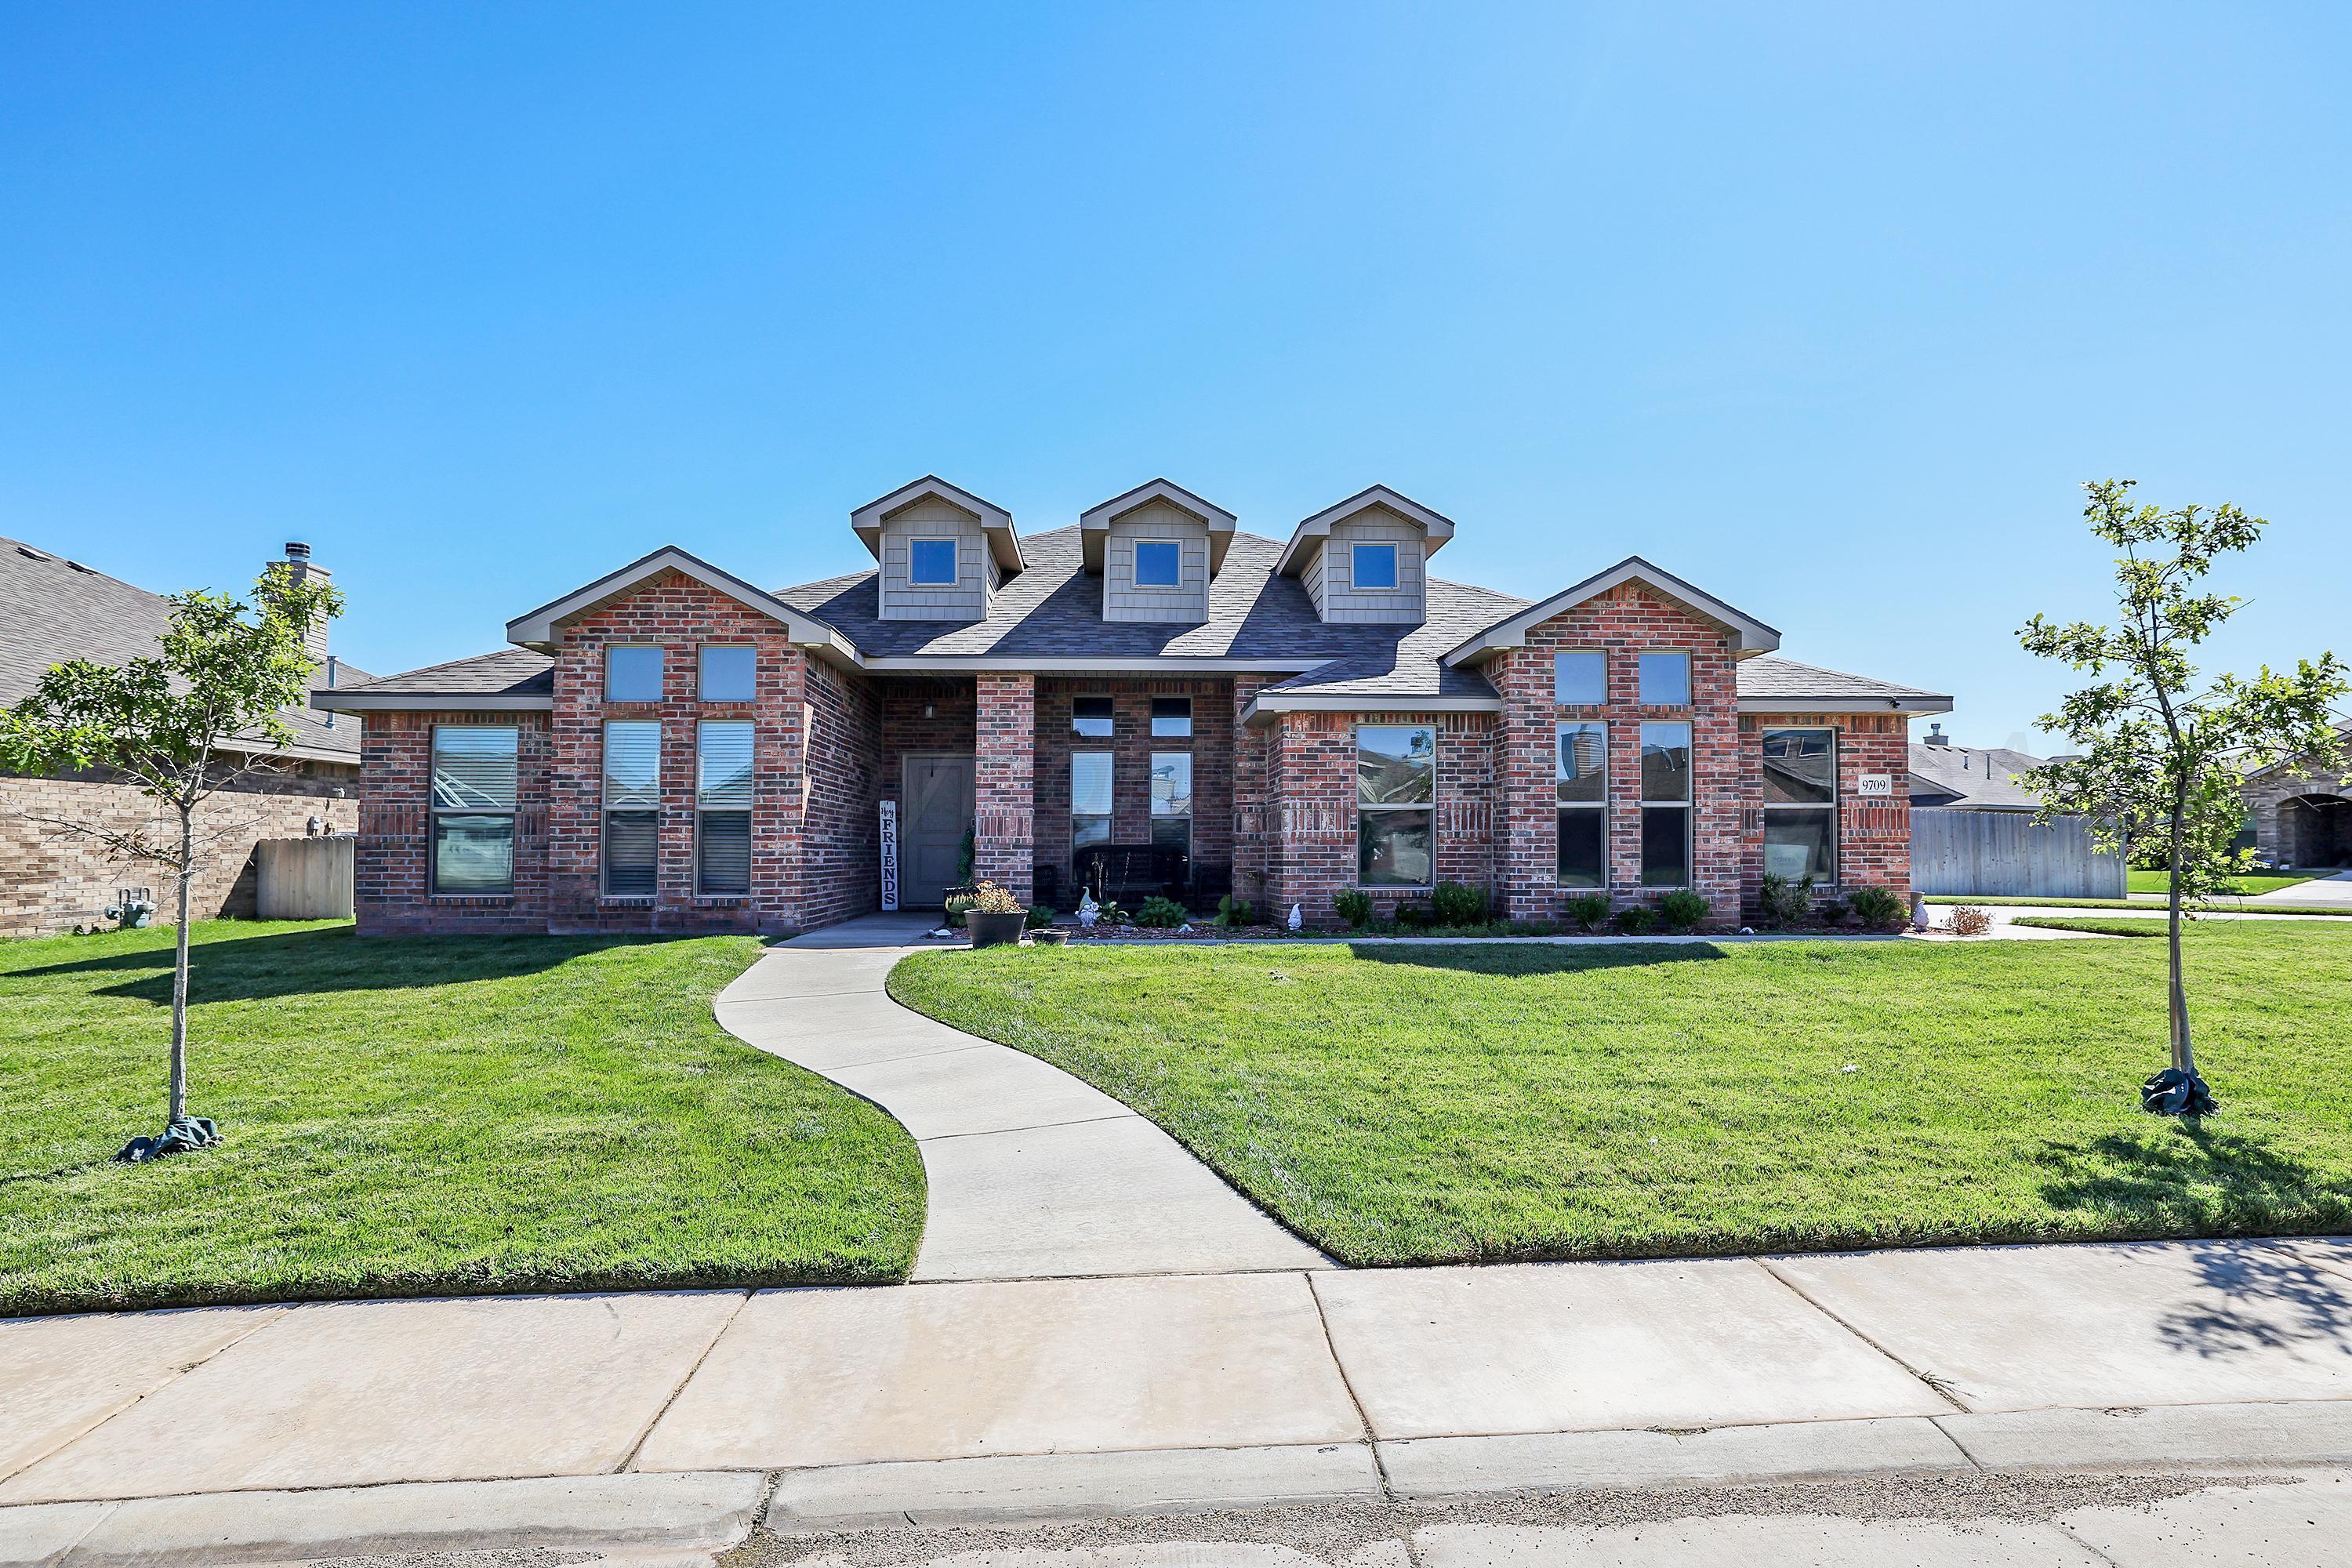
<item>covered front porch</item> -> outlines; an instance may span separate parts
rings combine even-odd
[[[882,800],[896,804],[898,908],[938,908],[950,890],[980,879],[997,881],[1026,901],[1070,909],[1087,889],[1131,903],[1153,892],[1206,910],[1234,887],[1235,694],[1232,678],[1168,679],[982,671],[970,676],[888,677],[881,682]]]

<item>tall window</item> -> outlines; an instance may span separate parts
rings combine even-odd
[[[909,584],[916,586],[953,586],[959,582],[959,545],[956,540],[918,539],[909,542]]]
[[[1111,837],[1113,816],[1113,753],[1107,752],[1076,752],[1071,754],[1072,851],[1092,845],[1108,843]]]
[[[1558,881],[1561,887],[1590,889],[1607,887],[1607,727],[1600,722],[1559,725],[1557,759]]]
[[[1686,723],[1646,723],[1641,726],[1642,744],[1641,773],[1642,883],[1650,887],[1686,887],[1691,881],[1691,726]]]
[[[1152,843],[1157,847],[1179,850],[1189,857],[1192,840],[1192,753],[1154,752],[1150,763],[1150,806]]]
[[[1362,589],[1393,589],[1398,586],[1397,546],[1391,544],[1359,543],[1352,547],[1351,573],[1355,588]]]
[[[658,701],[663,696],[663,651],[659,647],[617,646],[606,648],[604,697],[608,701]]]
[[[1072,727],[1074,734],[1086,738],[1110,739],[1114,731],[1114,700],[1109,697],[1076,697],[1072,703]]]
[[[659,828],[660,784],[659,779],[660,724],[651,721],[611,721],[605,724],[603,788],[603,879],[604,894],[615,897],[650,896],[656,892]]]
[[[1192,699],[1181,698],[1156,698],[1151,700],[1151,734],[1157,738],[1189,738],[1192,734]]]
[[[512,893],[518,777],[518,731],[511,727],[435,726],[432,736],[431,858],[432,892],[446,896],[499,896]]]
[[[1357,730],[1357,774],[1359,810],[1359,884],[1365,886],[1431,886],[1433,866],[1434,731],[1427,726],[1360,725]]]
[[[1555,655],[1555,702],[1559,705],[1601,705],[1607,702],[1606,676],[1606,655],[1598,651],[1560,652]]]
[[[699,649],[698,696],[703,701],[750,701],[755,698],[755,649],[746,646],[707,646]]]
[[[753,801],[754,725],[749,721],[704,721],[698,725],[697,797],[697,892],[703,897],[745,896],[751,891],[751,815]]]
[[[1764,872],[1796,881],[1810,877],[1822,885],[1834,882],[1836,868],[1836,777],[1835,731],[1827,728],[1769,729],[1762,733],[1762,765],[1765,833]]]
[[[1644,652],[1639,658],[1640,701],[1645,706],[1688,706],[1691,700],[1690,656],[1683,652]]]
[[[1135,546],[1135,581],[1138,586],[1155,587],[1175,587],[1181,585],[1181,552],[1179,544],[1173,541],[1139,541]]]

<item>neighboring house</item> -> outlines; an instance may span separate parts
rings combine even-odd
[[[1597,889],[1627,904],[1692,886],[1731,924],[1769,866],[1838,886],[1907,887],[1910,814],[1902,787],[1911,716],[1949,710],[1948,697],[1782,659],[1771,626],[1636,557],[1537,603],[1429,575],[1454,522],[1381,486],[1302,521],[1284,541],[1240,531],[1234,515],[1163,479],[1087,510],[1073,526],[1024,538],[1003,508],[929,477],[856,510],[849,519],[875,569],[768,592],[674,547],[662,549],[510,621],[506,649],[313,697],[365,724],[357,914],[363,931],[766,930],[813,929],[872,910],[887,899],[880,822],[894,818],[897,903],[935,907],[957,878],[967,833],[975,874],[1067,910],[1100,856],[1164,858],[1197,907],[1224,892],[1328,924],[1341,889],[1362,887],[1389,910],[1444,879],[1487,887],[1513,917],[1557,917],[1568,894]]]
[[[149,887],[164,910],[172,906],[155,867],[113,861],[94,840],[59,833],[39,818],[100,821],[118,829],[166,826],[166,816],[134,789],[100,773],[46,777],[0,773],[0,936],[37,935],[98,922],[120,887]],[[153,652],[171,609],[165,599],[35,545],[0,538],[0,708],[24,700],[50,666],[78,658],[115,666]],[[290,748],[255,748],[272,761],[268,773],[247,775],[207,805],[199,821],[226,835],[192,889],[193,906],[205,916],[250,916],[256,904],[253,846],[257,840],[352,826],[360,759],[359,725],[330,712],[299,709],[286,715],[298,738]],[[370,678],[329,658],[324,625],[313,636],[312,653],[322,661],[317,685]],[[303,574],[323,577],[303,544],[289,543],[286,556]]]
[[[1910,795],[1912,806],[2032,813],[2040,808],[2039,799],[2019,782],[2021,776],[2042,765],[2045,759],[2006,748],[1970,748],[1951,743],[1939,724],[1932,724],[1927,738],[1908,747]]]
[[[2255,848],[2265,862],[2277,867],[2319,868],[2352,866],[2352,723],[2342,728],[2346,747],[2332,766],[2315,766],[2308,756],[2250,773],[2242,788]]]

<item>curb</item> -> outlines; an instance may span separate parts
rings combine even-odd
[[[203,1568],[326,1557],[498,1548],[624,1549],[635,1552],[716,1552],[743,1541],[756,1521],[765,1479],[759,1473],[698,1472],[481,1481],[421,1482],[320,1490],[231,1492],[121,1501],[43,1504],[0,1509],[0,1568]]]

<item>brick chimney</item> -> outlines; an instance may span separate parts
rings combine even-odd
[[[284,561],[291,569],[291,576],[297,584],[314,580],[323,583],[331,580],[331,573],[312,562],[310,546],[305,542],[287,542],[284,547]],[[324,668],[329,662],[329,621],[322,617],[314,621],[306,637],[306,648],[311,658]]]

